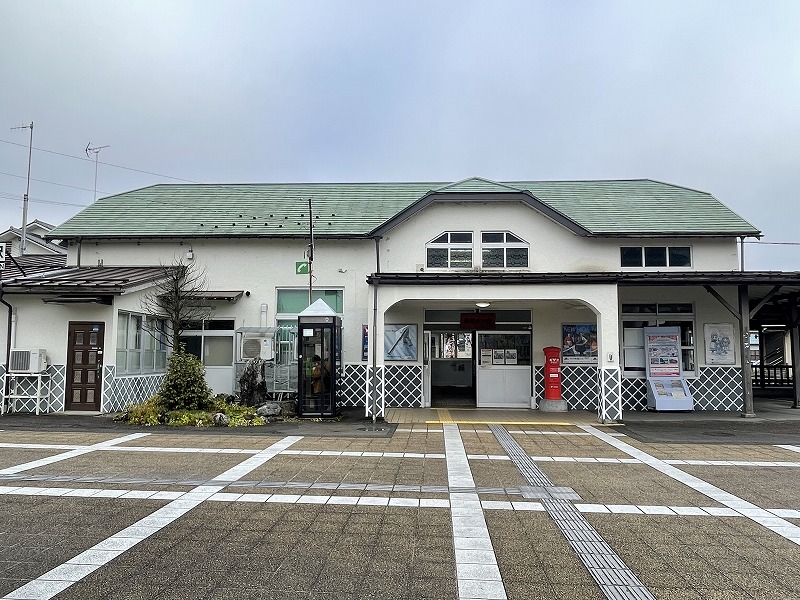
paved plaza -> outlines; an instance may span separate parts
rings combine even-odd
[[[775,424],[783,438],[758,443],[758,437],[701,436],[710,426],[696,427],[695,439],[653,440],[647,425],[600,426],[592,413],[572,412],[546,416],[533,411],[390,411],[385,425],[372,427],[372,422],[299,424],[243,431],[136,429],[83,416],[85,427],[47,415],[38,421],[0,419],[0,598],[13,599],[381,599],[673,599],[677,600],[800,599],[800,422]]]

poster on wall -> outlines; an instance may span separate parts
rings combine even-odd
[[[735,365],[735,353],[733,341],[735,335],[733,323],[704,324],[704,334],[706,353],[706,363],[709,365]]]
[[[384,360],[390,360],[413,361],[417,360],[417,324],[412,324],[402,325],[388,324],[384,326]]]
[[[681,371],[680,329],[676,327],[663,327],[659,328],[644,328],[645,344],[648,377],[680,377]]]
[[[562,324],[562,343],[561,352],[563,364],[596,364],[598,356],[597,327],[595,323],[573,323],[571,324]]]
[[[505,349],[494,349],[492,355],[492,365],[505,365]]]
[[[368,361],[368,324],[362,324],[362,361]]]

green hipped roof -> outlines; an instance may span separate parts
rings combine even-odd
[[[117,238],[222,236],[251,237],[308,235],[308,199],[312,198],[315,235],[354,237],[366,235],[421,200],[452,193],[464,198],[481,194],[481,201],[491,201],[493,194],[502,193],[505,200],[513,194],[539,201],[593,235],[760,235],[759,231],[708,193],[649,180],[518,182],[495,182],[475,178],[459,182],[307,184],[162,184],[103,198],[50,232],[51,238]]]

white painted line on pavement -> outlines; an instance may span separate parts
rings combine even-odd
[[[626,443],[608,435],[594,427],[581,425],[581,428],[614,447],[639,460],[675,480],[688,486],[715,501],[767,528],[795,544],[800,545],[800,527],[763,509],[701,479],[689,474]]]
[[[229,483],[237,480],[263,464],[302,438],[301,436],[288,436],[214,478],[218,485],[202,485],[182,494],[178,498],[135,523],[51,570],[4,596],[8,600],[48,600],[109,562],[127,550],[168,525],[225,487]],[[126,438],[111,442],[118,443]],[[138,437],[145,434],[133,434]]]
[[[789,450],[795,452],[800,453],[800,446],[792,445],[774,445],[777,447]]]
[[[14,466],[3,469],[0,469],[0,474],[13,474],[62,461],[116,445],[122,443],[149,435],[148,433],[136,433],[76,449],[70,450],[63,453]]]
[[[450,501],[459,599],[489,598],[503,600],[507,598],[483,512],[483,507],[476,492],[450,492]],[[443,424],[448,481],[450,488],[474,488],[475,484],[461,437],[458,426],[454,424]]]

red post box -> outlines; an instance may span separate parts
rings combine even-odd
[[[561,400],[561,370],[560,372],[561,360],[560,356],[561,350],[557,347],[547,347],[543,349],[545,357],[544,374],[544,400]]]

